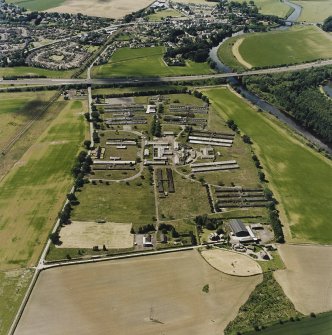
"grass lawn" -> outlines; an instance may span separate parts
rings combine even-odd
[[[206,214],[211,212],[205,187],[198,182],[189,180],[185,178],[173,171],[174,184],[175,188],[175,193],[169,193],[167,197],[159,199],[159,213],[162,220],[169,220],[192,217],[201,214]]]
[[[0,95],[1,100],[0,113],[0,149],[28,122],[41,110],[45,103],[54,93],[49,91],[47,92],[2,93]]]
[[[269,324],[272,322],[276,322],[279,320],[287,320],[291,317],[295,318],[301,316],[301,314],[295,310],[294,306],[284,293],[280,286],[274,278],[272,272],[264,273],[263,282],[257,285],[257,286],[250,296],[247,302],[240,308],[239,313],[235,319],[229,323],[225,330],[225,335],[234,335],[238,332],[242,333],[245,331],[253,330],[255,326],[259,326]],[[286,332],[282,334],[292,334]]]
[[[92,77],[95,78],[111,77],[115,76],[130,77],[140,76],[138,77],[150,76],[154,77],[163,76],[191,75],[198,74],[208,74],[214,72],[207,63],[196,63],[191,61],[187,61],[185,66],[167,66],[163,60],[163,55],[165,52],[165,47],[148,47],[146,48],[140,48],[136,49],[124,48],[118,49],[113,55],[108,63],[103,65],[97,66],[92,69]]]
[[[33,11],[40,11],[45,10],[56,7],[61,5],[66,1],[64,0],[10,0],[6,1],[9,3],[13,3],[19,6],[27,9]]]
[[[330,204],[332,193],[332,189],[327,181],[332,180],[331,162],[302,143],[292,135],[290,130],[273,118],[263,113],[258,112],[242,99],[225,87],[203,90],[212,101],[217,113],[234,120],[242,131],[251,137],[254,143],[254,149],[260,160],[269,181],[269,187],[273,189],[280,205],[282,220],[286,227],[290,226],[292,237],[295,241],[311,241],[323,243],[332,243],[332,230],[328,229],[332,212]]]
[[[327,17],[332,15],[332,0],[311,0],[305,1],[294,1],[294,3],[299,5],[302,7],[302,11],[300,16],[297,21],[318,22],[323,22]]]
[[[19,67],[12,67],[0,68],[0,77],[9,76],[44,76],[52,78],[70,78],[71,76],[75,71],[76,70],[51,70],[39,68],[29,67],[25,67],[21,66]]]
[[[85,136],[85,126],[83,116],[78,114],[85,110],[81,101],[78,107],[76,102],[62,102],[58,103],[56,119],[52,121],[47,130],[41,135],[0,183],[0,266],[0,270],[31,266],[35,264],[41,252],[48,234],[53,226],[59,210],[64,200],[65,195],[72,183],[70,171],[75,156]],[[69,108],[75,103],[76,108]]]
[[[94,221],[100,219],[104,219],[111,222],[118,222],[133,223],[133,225],[143,225],[153,223],[153,218],[155,214],[155,208],[153,187],[149,183],[149,173],[145,170],[144,179],[139,178],[129,182],[129,185],[123,182],[119,183],[113,182],[109,185],[97,183],[97,185],[89,184],[85,185],[81,192],[76,194],[81,204],[77,206],[72,213],[72,219],[80,221]],[[139,181],[141,185],[136,185]]]
[[[168,17],[174,18],[178,18],[183,17],[185,16],[180,12],[176,10],[172,9],[168,9],[160,11],[159,11],[155,13],[148,16],[149,21],[160,21]]]
[[[293,322],[289,322],[282,324],[277,324],[273,326],[267,328],[259,332],[259,334],[264,335],[278,335],[282,334],[301,335],[327,335],[331,334],[332,324],[332,312],[320,314],[315,317],[306,317],[297,321]],[[257,334],[257,332],[247,332],[243,335],[252,335]]]
[[[332,46],[331,39],[328,34],[313,26],[295,27],[285,31],[275,31],[267,33],[257,33],[245,35],[237,38],[242,38],[243,40],[238,49],[240,54],[245,61],[255,67],[262,67],[301,63],[315,60],[332,58]],[[232,42],[236,40],[232,40],[225,44],[219,51],[219,56],[227,65],[232,66],[237,61],[232,54]],[[229,49],[226,52],[225,48]]]
[[[258,9],[260,13],[264,14],[265,15],[275,15],[280,17],[283,18],[287,16],[289,12],[290,8],[289,6],[279,0],[254,0],[254,2]],[[242,1],[238,0],[235,1],[238,2],[242,3]]]

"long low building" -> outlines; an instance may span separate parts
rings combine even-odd
[[[215,162],[199,163],[195,163],[191,164],[192,169],[193,168],[204,167],[213,166],[226,165],[237,164],[236,160],[231,160],[229,161],[223,161]]]
[[[233,145],[230,143],[214,142],[198,140],[189,140],[190,143],[194,144],[198,144],[214,146],[229,147],[230,147]]]
[[[107,161],[99,160],[95,160],[94,159],[93,164],[97,165],[102,164],[108,165],[112,164],[121,165],[135,165],[136,163],[136,161],[127,161],[115,160],[117,161],[113,160]]]
[[[233,141],[232,139],[216,138],[209,137],[193,136],[189,136],[189,140],[193,140],[206,141],[218,143],[233,143]]]
[[[226,170],[230,170],[239,168],[239,166],[238,164],[234,164],[232,165],[228,165],[212,166],[208,167],[194,168],[192,170],[193,173],[206,172],[217,171]]]

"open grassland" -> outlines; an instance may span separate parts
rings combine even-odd
[[[169,220],[182,218],[191,217],[201,214],[205,214],[211,212],[208,201],[207,193],[205,187],[201,185],[201,183],[186,178],[180,175],[176,172],[173,172],[174,183],[175,189],[175,193],[169,193],[167,197],[159,199],[159,212],[162,219]]]
[[[15,314],[20,305],[26,290],[29,284],[32,277],[33,271],[26,269],[22,269],[20,270],[14,270],[6,272],[0,272],[0,334],[3,335],[7,335],[12,321]]]
[[[0,96],[1,101],[0,112],[0,148],[10,141],[13,136],[25,125],[36,116],[45,105],[45,103],[55,92],[25,92],[23,93],[1,93]]]
[[[194,335],[222,333],[228,322],[235,317],[239,308],[247,299],[251,292],[261,280],[261,276],[242,278],[225,275],[210,267],[195,250],[175,253],[142,257],[138,258],[52,269],[42,272],[17,328],[16,335],[46,334],[51,335],[67,333],[84,335],[109,333],[120,334],[150,335],[163,333],[175,335],[190,334]],[[201,289],[208,284],[210,292],[206,293]]]
[[[184,15],[180,12],[176,10],[172,9],[168,9],[166,10],[162,10],[148,16],[149,21],[160,21],[164,19],[169,17],[173,18],[177,18],[184,17]]]
[[[105,183],[95,185],[91,184],[85,185],[80,193],[77,194],[80,205],[77,206],[72,213],[72,219],[79,221],[93,221],[103,219],[111,222],[128,223],[135,225],[144,225],[153,222],[153,218],[155,214],[155,208],[153,187],[150,184],[148,173],[146,172],[143,179],[139,178],[128,183],[122,182],[119,183],[113,182],[108,185]]]
[[[51,70],[39,68],[31,67],[25,67],[21,66],[19,67],[12,67],[0,68],[0,79],[1,77],[10,76],[44,76],[52,78],[70,78],[74,72],[74,70]]]
[[[47,10],[51,12],[57,12],[75,14],[80,13],[93,16],[116,18],[121,18],[127,14],[137,11],[149,5],[154,1],[151,0],[9,0],[8,2],[16,3],[18,5],[33,11],[40,10]]]
[[[0,197],[0,265],[2,270],[34,265],[42,249],[47,236],[53,225],[64,200],[64,195],[69,189],[72,182],[70,171],[75,156],[85,135],[83,116],[79,114],[84,110],[82,102],[58,102],[56,111],[58,115],[48,128],[35,142],[15,166],[0,183],[1,192]]]
[[[164,85],[160,86],[150,86],[134,87],[114,88],[101,88],[93,89],[92,94],[95,95],[120,94],[124,93],[143,92],[155,91],[157,92],[165,90],[165,91],[179,88],[179,86],[171,85]]]
[[[293,322],[289,322],[282,324],[277,324],[263,330],[258,334],[265,335],[278,335],[282,334],[301,335],[330,335],[332,327],[332,312],[328,313],[324,313],[314,317],[310,317],[302,318]],[[257,332],[248,332],[243,335],[252,335],[257,334]]]
[[[327,17],[332,15],[332,0],[305,0],[301,1],[294,1],[294,3],[299,5],[302,7],[302,11],[300,16],[297,21],[315,22],[313,23],[319,22],[323,22]]]
[[[279,0],[254,0],[254,2],[258,9],[260,13],[264,14],[265,15],[274,15],[278,16],[282,18],[286,17],[289,13],[290,11],[290,7],[284,3]],[[240,0],[236,0],[236,2],[238,2],[242,3],[242,1]]]
[[[310,314],[311,312],[320,313],[332,310],[332,289],[331,284],[332,262],[332,246],[320,246],[280,245],[279,250],[280,254],[286,266],[286,269],[275,272],[275,277],[283,289],[286,294],[292,301],[297,309],[304,314]]]
[[[235,335],[246,331],[250,331],[257,327],[259,330],[261,326],[277,322],[279,320],[289,320],[290,317],[295,318],[301,316],[301,314],[295,310],[294,306],[290,300],[285,295],[282,289],[274,278],[272,273],[270,272],[264,274],[263,282],[258,285],[245,304],[241,307],[237,316],[234,320],[230,322],[225,331],[225,335]],[[279,333],[283,335],[287,333]]]
[[[233,93],[226,87],[203,90],[212,101],[216,112],[227,118],[233,119],[244,133],[250,136],[254,143],[254,148],[261,161],[269,183],[269,187],[272,188],[280,204],[279,208],[281,211],[283,224],[290,228],[292,239],[299,241],[313,241],[323,243],[332,243],[332,231],[329,227],[332,210],[330,203],[332,189],[327,181],[332,179],[331,162],[303,144],[283,125],[275,119],[257,111],[241,98]],[[289,239],[288,229],[284,231]]]
[[[130,77],[140,77],[149,76],[153,77],[164,76],[192,75],[197,74],[205,74],[214,73],[207,63],[196,63],[191,61],[187,61],[185,66],[167,66],[163,59],[165,51],[165,47],[148,47],[146,48],[140,48],[136,49],[124,48],[118,49],[112,56],[110,61],[106,64],[94,67],[92,70],[92,77],[95,78],[111,77],[115,76]]]
[[[239,60],[237,60],[232,50],[233,46],[239,38],[243,39],[237,49],[243,60],[253,67],[262,67],[275,66],[300,63],[322,59],[327,59],[332,58],[332,45],[330,36],[316,27],[308,26],[302,27],[295,27],[285,31],[276,31],[265,33],[257,33],[245,35],[236,38],[230,39],[219,49],[218,53],[221,60],[231,67],[235,65],[235,68],[239,66]]]

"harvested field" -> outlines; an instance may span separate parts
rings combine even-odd
[[[208,250],[205,250],[201,253],[205,260],[213,267],[218,270],[222,272],[230,275],[243,277],[261,274],[262,270],[258,263],[251,259],[247,256],[243,255],[233,252],[224,250],[216,249],[212,249]]]
[[[105,222],[107,223],[85,222],[73,221],[70,225],[66,225],[61,229],[60,236],[62,243],[60,247],[63,248],[91,248],[98,245],[100,247],[105,246],[110,249],[130,248],[133,247],[133,236],[130,232],[132,224]]]
[[[261,276],[242,278],[231,277],[217,271],[208,265],[195,250],[170,254],[149,256],[139,258],[58,268],[42,272],[24,312],[15,334],[20,335],[45,334],[51,335],[60,334],[129,334],[133,335],[148,334],[212,334],[221,333],[230,320],[234,319],[240,306],[246,301],[250,293],[261,280]],[[209,293],[202,292],[202,287],[209,283]]]
[[[49,9],[48,12],[57,12],[74,14],[80,13],[92,16],[106,17],[113,18],[121,18],[130,13],[135,12],[139,10],[148,6],[154,2],[153,0],[88,0],[67,0],[62,5],[55,7]]]
[[[308,245],[304,246],[296,245],[280,245],[279,250],[280,254],[286,266],[286,270],[279,270],[275,273],[275,277],[283,289],[286,294],[294,304],[297,310],[304,314],[309,314],[312,312],[318,313],[332,310],[332,246],[313,246]]]

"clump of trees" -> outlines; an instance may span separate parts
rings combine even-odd
[[[323,68],[303,71],[271,75],[255,76],[251,76],[244,79],[244,84],[252,91],[256,93],[264,99],[286,111],[293,117],[303,126],[317,134],[325,141],[331,143],[332,141],[332,100],[328,98],[319,91],[318,87],[332,78],[332,67],[327,67]]]
[[[323,24],[322,29],[327,32],[332,32],[332,16],[329,16],[329,17],[325,19]]]
[[[151,133],[152,135],[157,137],[161,137],[161,126],[159,118],[155,115],[154,114],[153,120],[151,126]]]

